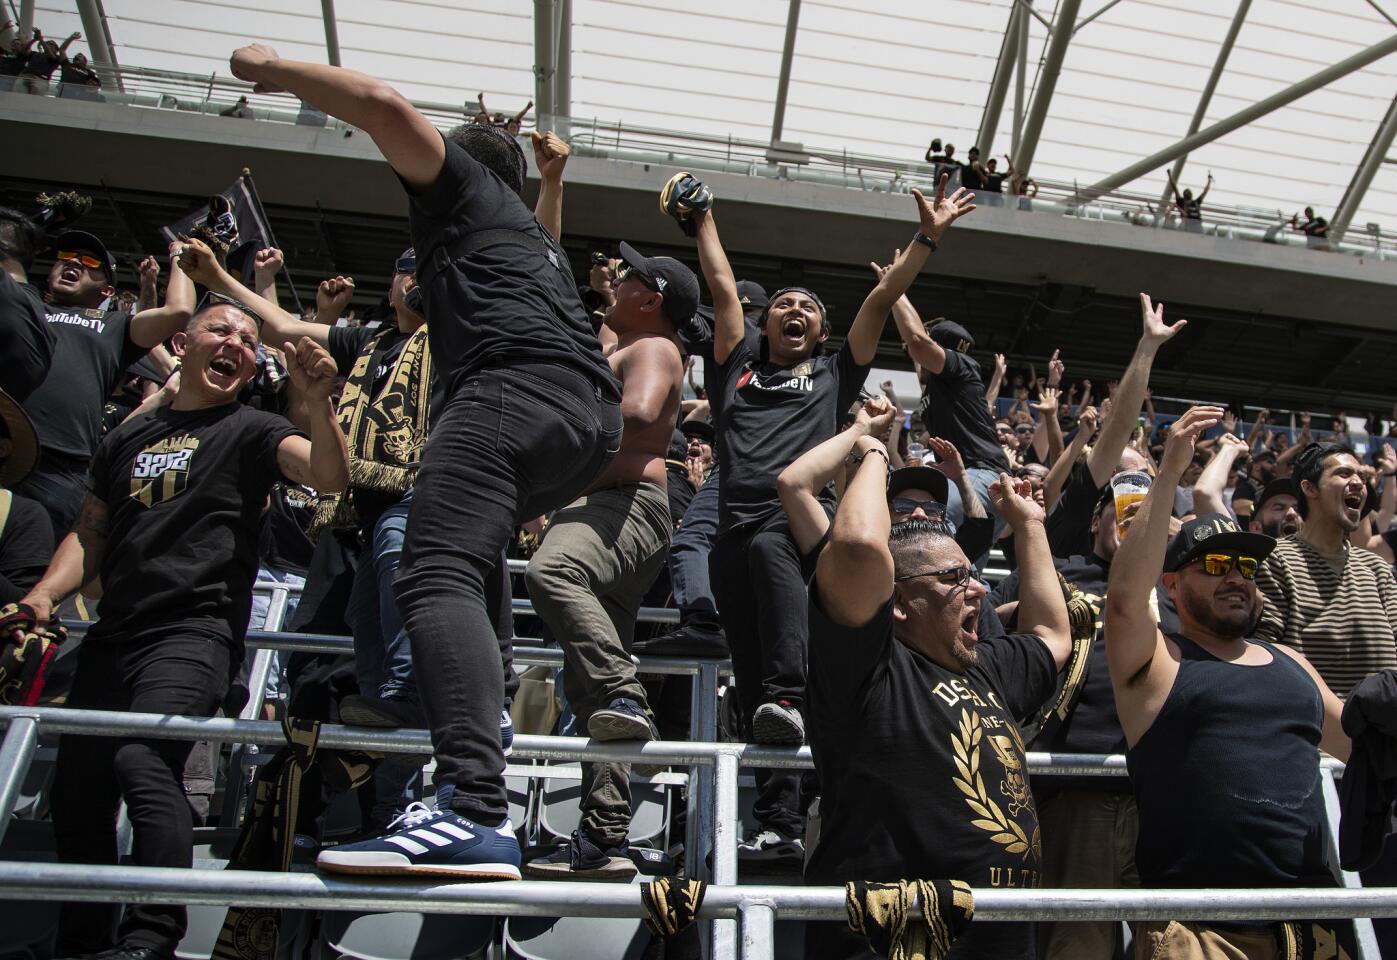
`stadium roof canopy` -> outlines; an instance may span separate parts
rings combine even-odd
[[[1375,43],[1397,47],[1397,0],[1042,0],[1033,5],[1013,0],[884,0],[876,4],[815,0],[710,0],[685,10],[650,0],[41,0],[32,15],[47,35],[59,36],[105,17],[113,54],[122,65],[227,75],[228,51],[248,39],[269,41],[285,56],[325,61],[333,44],[343,64],[390,80],[412,99],[472,105],[480,92],[491,109],[513,114],[528,100],[558,96],[556,112],[670,130],[771,140],[788,35],[793,37],[781,140],[865,156],[919,161],[933,136],[956,145],[958,157],[987,137],[996,156],[1014,150],[1020,168],[1031,150],[1033,177],[1089,186],[1184,138],[1234,24],[1236,37],[1199,123],[1206,128],[1367,49],[1372,62],[1191,152],[1180,181],[1198,192],[1210,170],[1217,180],[1209,201],[1289,214],[1309,205],[1331,219],[1370,151],[1375,174],[1352,216],[1353,227],[1397,225],[1397,168],[1383,160],[1382,128],[1397,127],[1397,56],[1376,56]],[[1167,162],[1122,185],[1137,194],[1162,194]],[[1004,103],[991,138],[983,129],[998,67]],[[559,88],[539,82],[534,66],[561,68]],[[1024,67],[1021,107],[1017,111],[1019,49]],[[1047,24],[1071,22],[1054,43]],[[1042,136],[1031,136],[1036,104]],[[1015,136],[1016,116],[1027,130]]]

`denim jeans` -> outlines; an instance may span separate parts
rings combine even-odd
[[[452,786],[451,807],[465,817],[493,827],[508,815],[498,721],[505,695],[502,658],[487,585],[518,522],[556,509],[574,500],[615,456],[623,429],[615,381],[598,382],[561,365],[523,364],[482,369],[467,377],[443,403],[426,446],[412,502],[395,593],[412,648],[420,697],[429,723],[437,762],[436,785],[439,793]]]
[[[714,467],[691,501],[678,528],[671,538],[668,562],[674,602],[681,612],[681,622],[687,623],[696,619],[705,620],[717,627],[717,609],[710,578],[708,559],[718,524],[719,467]]]
[[[994,520],[994,531],[993,536],[995,543],[1007,525],[1004,519],[997,514],[990,501],[988,493],[989,487],[1000,479],[1000,471],[988,468],[968,468],[966,472],[970,485],[976,493],[984,507],[987,516]],[[981,557],[968,557],[978,577],[988,558],[988,550]]]
[[[393,582],[399,568],[412,496],[410,489],[402,500],[385,511],[367,534],[365,547],[357,565],[346,617],[353,634],[356,676],[360,694],[367,697],[416,697],[411,650],[393,595]]]

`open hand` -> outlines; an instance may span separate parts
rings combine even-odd
[[[1036,521],[1042,523],[1045,517],[1044,509],[1032,497],[1029,480],[1016,480],[1005,473],[1001,473],[1000,478],[989,486],[988,495],[995,512],[1007,522],[1017,533],[1028,523]]]
[[[1056,417],[1060,392],[1058,388],[1050,386],[1044,386],[1040,391],[1038,400],[1030,405],[1044,417]]]
[[[957,448],[949,441],[940,437],[928,437],[926,443],[927,448],[936,456],[936,465],[952,484],[959,486],[964,478],[965,469],[963,460]]]
[[[1216,406],[1200,405],[1189,408],[1171,427],[1160,465],[1160,475],[1167,474],[1176,479],[1186,470],[1193,457],[1196,443],[1203,432],[1219,422],[1224,412],[1223,408]]]
[[[292,388],[307,399],[319,400],[328,398],[333,392],[338,371],[334,361],[328,352],[309,337],[302,337],[292,350],[289,345],[284,351],[284,358]]]
[[[921,232],[934,241],[938,242],[947,229],[959,218],[975,210],[974,194],[959,186],[949,198],[944,194],[949,177],[944,173],[938,182],[934,200],[928,201],[924,195],[915,188],[911,191],[918,207]]]
[[[530,133],[537,170],[543,180],[555,183],[561,182],[564,168],[570,155],[570,145],[552,131],[541,134],[536,130]]]
[[[1158,347],[1183,330],[1189,321],[1181,319],[1172,325],[1166,324],[1163,319],[1164,306],[1162,302],[1157,306],[1153,304],[1149,295],[1141,292],[1140,297],[1142,312],[1143,330],[1141,339],[1143,343],[1153,347]]]

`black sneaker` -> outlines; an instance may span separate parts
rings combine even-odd
[[[343,698],[339,704],[340,717],[344,724],[375,727],[420,729],[426,727],[426,716],[417,698],[395,698],[371,697],[358,694],[352,694]]]
[[[786,701],[777,701],[761,705],[754,714],[752,725],[752,740],[758,744],[798,746],[804,743],[805,737],[804,722],[799,710]]]
[[[566,842],[549,855],[530,860],[523,865],[523,874],[532,878],[558,880],[592,879],[621,882],[627,882],[637,874],[637,868],[630,856],[628,843],[604,848],[578,827]]]
[[[722,659],[727,658],[730,653],[726,640],[720,628],[707,626],[702,623],[683,623],[674,630],[647,640],[636,642],[633,646],[634,654],[646,656],[665,656]]]
[[[588,722],[588,733],[591,738],[603,741],[631,740],[650,741],[659,739],[659,732],[648,712],[632,699],[622,697],[612,701],[606,708],[593,712]]]
[[[803,863],[805,851],[804,840],[797,838],[786,838],[772,829],[751,832],[738,846],[737,853],[740,862],[771,866]]]
[[[145,946],[127,945],[121,945],[97,953],[84,955],[80,960],[173,960],[173,954]]]

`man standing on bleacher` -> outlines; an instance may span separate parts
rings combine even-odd
[[[337,377],[331,357],[307,338],[285,352],[295,402],[304,404],[311,440],[281,417],[245,406],[236,399],[256,371],[259,318],[248,307],[227,299],[207,301],[173,342],[183,361],[179,390],[171,404],[131,417],[106,436],[91,463],[89,490],[74,530],[63,540],[43,576],[22,601],[42,627],[63,600],[99,577],[104,592],[100,618],[83,641],[67,707],[209,718],[220,708],[232,677],[241,663],[257,567],[259,519],[272,485],[283,479],[327,491],[342,491],[349,480],[344,441],[329,398]],[[56,850],[64,863],[117,864],[117,809],[124,800],[133,829],[132,861],[138,866],[191,867],[193,820],[183,789],[183,770],[193,744],[189,741],[66,735],[60,741],[52,798]],[[64,904],[55,955],[124,960],[168,960],[186,931],[186,910],[180,905],[132,904],[117,932],[113,908],[104,904]]]
[[[848,483],[810,589],[810,643],[807,696],[811,746],[822,790],[820,834],[805,865],[808,884],[931,878],[963,880],[975,887],[1038,887],[1041,865],[1039,825],[1018,724],[1039,712],[1072,650],[1067,609],[1048,547],[1042,509],[1028,495],[1028,482],[1015,483],[1005,474],[987,490],[994,510],[1013,530],[1020,560],[1019,633],[991,639],[978,636],[979,609],[986,595],[948,524],[939,520],[911,520],[892,525],[887,500],[887,456],[881,439],[864,435],[846,461]],[[1032,926],[1024,923],[972,924],[948,953],[949,958],[1024,960],[1033,956]],[[826,924],[806,936],[808,957],[866,959],[874,954],[842,925]]]
[[[370,134],[408,193],[409,224],[437,378],[432,429],[414,491],[395,594],[412,647],[419,692],[430,728],[436,761],[437,810],[413,813],[382,837],[321,852],[318,866],[342,873],[445,876],[465,880],[519,879],[519,846],[508,817],[499,717],[504,695],[500,646],[486,604],[485,585],[517,523],[566,506],[591,484],[617,453],[621,436],[620,390],[589,322],[560,245],[521,200],[527,161],[514,137],[488,124],[464,124],[444,136],[399,93],[376,79],[347,69],[281,59],[272,48],[254,44],[233,53],[231,72],[265,92],[286,91]]]

